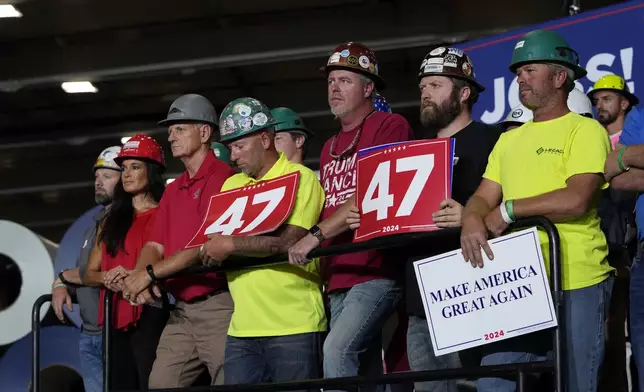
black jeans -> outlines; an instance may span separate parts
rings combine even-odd
[[[168,319],[169,314],[168,310],[149,306],[145,306],[137,325],[126,330],[112,330],[111,365],[110,379],[112,390],[148,390],[148,379],[154,362],[156,358],[156,351],[160,337]]]

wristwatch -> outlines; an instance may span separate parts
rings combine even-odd
[[[149,263],[146,267],[146,270],[148,274],[152,280],[152,282],[156,282],[157,280],[156,276],[155,275],[153,270],[153,266],[150,264]]]
[[[64,273],[66,270],[66,269],[59,272],[58,277],[61,282],[66,285],[68,285],[71,283],[64,277]]]
[[[315,225],[309,229],[309,233],[311,234],[318,239],[320,243],[324,241],[326,239],[325,238],[319,226]]]

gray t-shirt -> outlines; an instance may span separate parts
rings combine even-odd
[[[79,306],[81,319],[83,323],[82,327],[82,331],[89,335],[99,335],[102,329],[98,327],[98,318],[100,294],[100,289],[91,287],[77,287],[76,292],[77,299]],[[105,214],[105,209],[101,209],[93,217],[94,224],[86,231],[83,245],[77,263],[80,273],[81,278],[84,276],[88,265],[91,252],[96,239],[97,230],[99,222]]]

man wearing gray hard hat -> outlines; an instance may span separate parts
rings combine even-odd
[[[214,107],[205,97],[195,94],[188,94],[180,97],[172,103],[166,118],[158,123],[168,126],[168,135],[173,157],[182,161],[186,169],[184,173],[168,186],[160,202],[156,220],[149,239],[140,254],[136,269],[125,281],[124,297],[141,304],[149,302],[157,284],[156,276],[169,276],[163,271],[185,268],[196,253],[193,249],[183,250],[200,227],[208,208],[210,197],[218,193],[226,179],[235,173],[231,167],[216,157],[211,148],[211,139],[218,120]],[[223,384],[223,367],[226,336],[233,310],[233,302],[228,290],[225,276],[215,273],[196,275],[167,279],[164,286],[177,300],[160,340],[157,350],[157,356],[149,380],[149,388],[169,388],[190,386],[200,374],[204,364],[208,369],[213,385]]]

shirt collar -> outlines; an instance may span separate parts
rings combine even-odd
[[[248,180],[251,184],[279,177],[284,166],[288,161],[284,153],[280,152],[278,155],[278,159],[262,178],[258,179],[257,180],[249,176],[244,173]]]
[[[187,170],[176,180],[178,183],[180,189],[184,189],[187,188],[195,182],[200,180],[206,176],[212,170],[210,170],[216,163],[216,159],[214,153],[211,151],[209,151],[194,177],[190,178]]]

